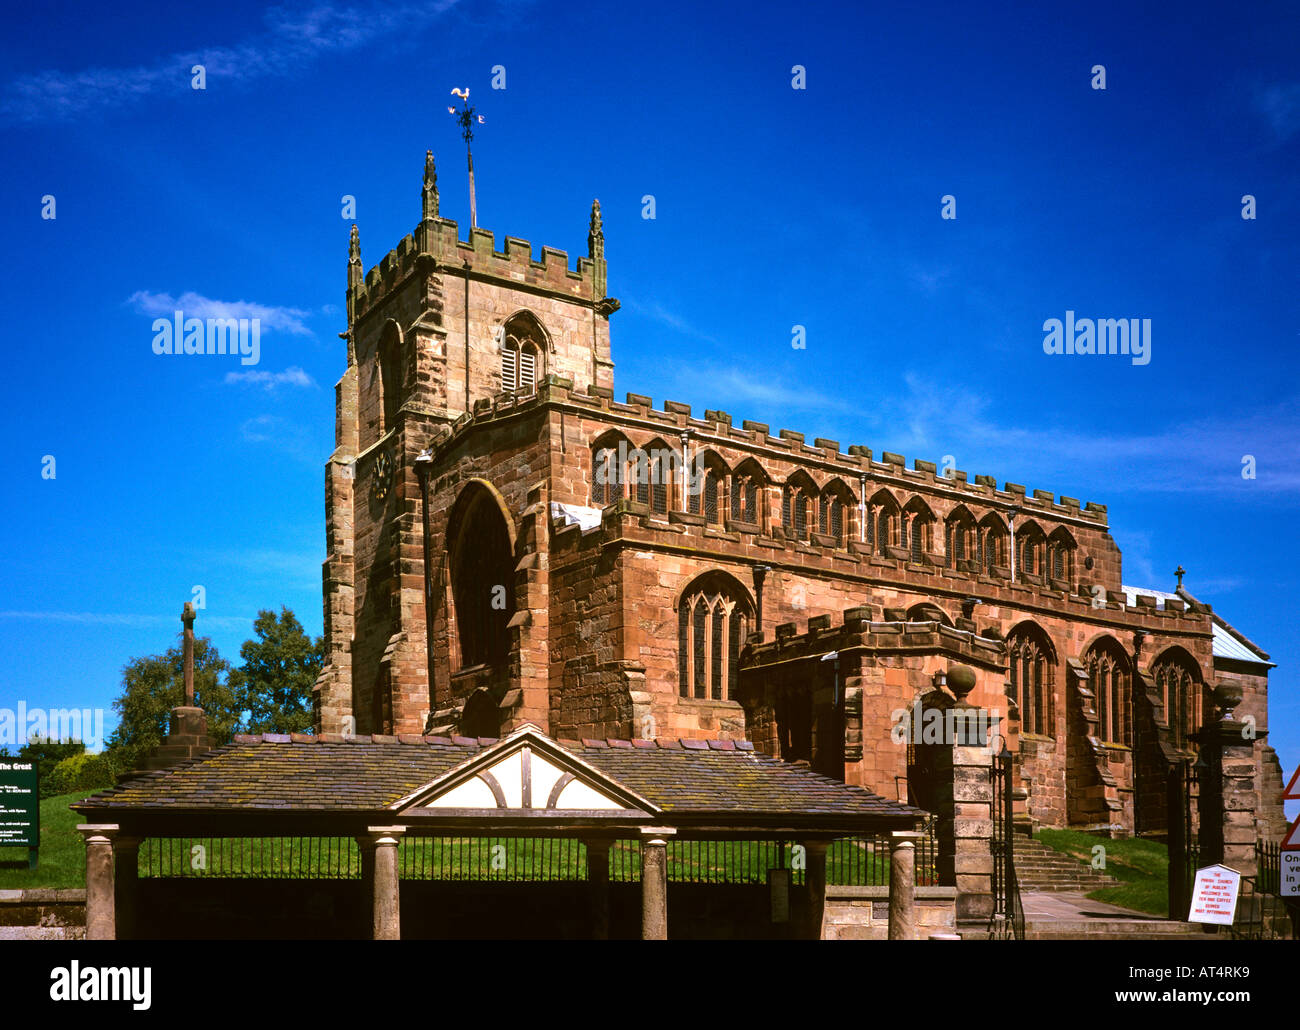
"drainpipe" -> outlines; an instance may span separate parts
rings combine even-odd
[[[865,496],[867,487],[867,480],[865,476],[860,476],[859,523],[859,542],[865,542],[866,532],[866,500]]]
[[[434,631],[433,622],[434,606],[432,596],[432,565],[430,551],[430,526],[429,483],[433,462],[431,451],[426,449],[417,456],[414,463],[421,491],[422,509],[422,544],[426,630],[426,658],[428,671],[430,720],[437,709],[437,695],[434,676]]]
[[[756,624],[755,629],[758,634],[763,635],[763,587],[766,576],[771,570],[770,566],[762,565],[755,565],[752,571],[756,600]]]

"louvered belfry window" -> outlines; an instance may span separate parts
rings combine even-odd
[[[517,385],[518,363],[519,354],[517,350],[508,342],[501,352],[501,367],[502,387],[503,391],[513,391]]]
[[[530,349],[525,349],[520,352],[519,359],[519,374],[517,388],[520,392],[531,393],[535,387],[536,379],[536,353]]]

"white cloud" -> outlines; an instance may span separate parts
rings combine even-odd
[[[259,386],[270,392],[280,386],[313,387],[317,385],[312,377],[299,367],[293,366],[284,371],[276,373],[256,370],[241,372],[227,372],[224,382],[228,384],[242,384]]]
[[[0,619],[10,619],[90,625],[105,625],[138,627],[171,626],[177,622],[176,615],[61,611],[11,611],[0,611]],[[242,628],[251,624],[253,617],[211,616],[202,614],[203,624],[221,628]]]
[[[236,44],[170,54],[151,64],[128,67],[98,67],[76,71],[48,70],[21,76],[10,83],[0,107],[0,122],[27,123],[68,119],[126,105],[163,92],[179,96],[190,90],[191,67],[203,64],[209,84],[215,81],[249,82],[266,77],[287,75],[320,58],[350,51],[397,32],[407,36],[454,6],[457,0],[434,0],[390,6],[348,6],[326,2],[305,8],[273,7],[263,15],[264,31]]]
[[[644,305],[634,300],[625,300],[624,305],[625,309],[655,320],[667,326],[679,334],[715,344],[717,340],[654,301]]]
[[[263,332],[280,331],[295,335],[314,335],[302,322],[309,312],[295,308],[271,306],[245,301],[225,301],[213,299],[191,291],[185,292],[178,299],[167,293],[152,293],[141,289],[126,300],[140,313],[157,317],[170,317],[180,310],[185,318],[258,319]]]

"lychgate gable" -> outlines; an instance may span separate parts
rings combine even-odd
[[[659,814],[658,807],[546,737],[537,727],[529,724],[392,805],[393,810],[410,813],[424,809],[448,814],[473,811],[490,818],[494,813],[516,816],[523,814],[570,816],[576,813],[618,816]]]

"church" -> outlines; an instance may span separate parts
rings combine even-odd
[[[466,241],[441,213],[433,153],[428,153],[417,227],[364,275],[358,230],[353,226],[347,269],[346,368],[336,387],[336,446],[326,465],[325,666],[315,687],[316,733],[498,739],[529,725],[560,741],[734,741],[898,803],[927,806],[926,764],[899,725],[923,696],[944,688],[954,662],[974,673],[967,700],[996,717],[993,733],[1013,757],[1017,822],[1024,828],[1069,827],[1117,836],[1164,831],[1170,771],[1197,755],[1197,733],[1221,712],[1238,719],[1253,766],[1253,838],[1277,841],[1283,832],[1281,764],[1267,743],[1269,655],[1183,586],[1181,566],[1171,591],[1126,583],[1105,505],[968,472],[785,429],[635,393],[615,394],[606,244],[598,202],[590,210],[586,255],[571,263],[567,252],[472,227]]]
[[[346,368],[336,387],[336,446],[326,465],[325,663],[314,689],[314,733],[241,735],[213,749],[193,689],[194,608],[184,609],[186,700],[143,771],[72,807],[85,819],[87,937],[827,939],[1028,938],[1015,854],[1032,858],[1037,828],[1067,827],[1110,838],[1140,835],[1168,842],[1169,906],[1177,930],[1197,864],[1224,862],[1260,888],[1241,908],[1263,932],[1284,824],[1280,761],[1267,743],[1269,656],[1184,586],[1181,565],[1172,591],[1127,584],[1105,505],[841,442],[633,393],[614,396],[606,242],[598,202],[591,207],[585,258],[491,234],[441,217],[433,153],[426,155],[420,224],[366,274],[354,225],[347,262]],[[1025,861],[1027,893],[1068,890],[1091,872],[1070,858]]]

